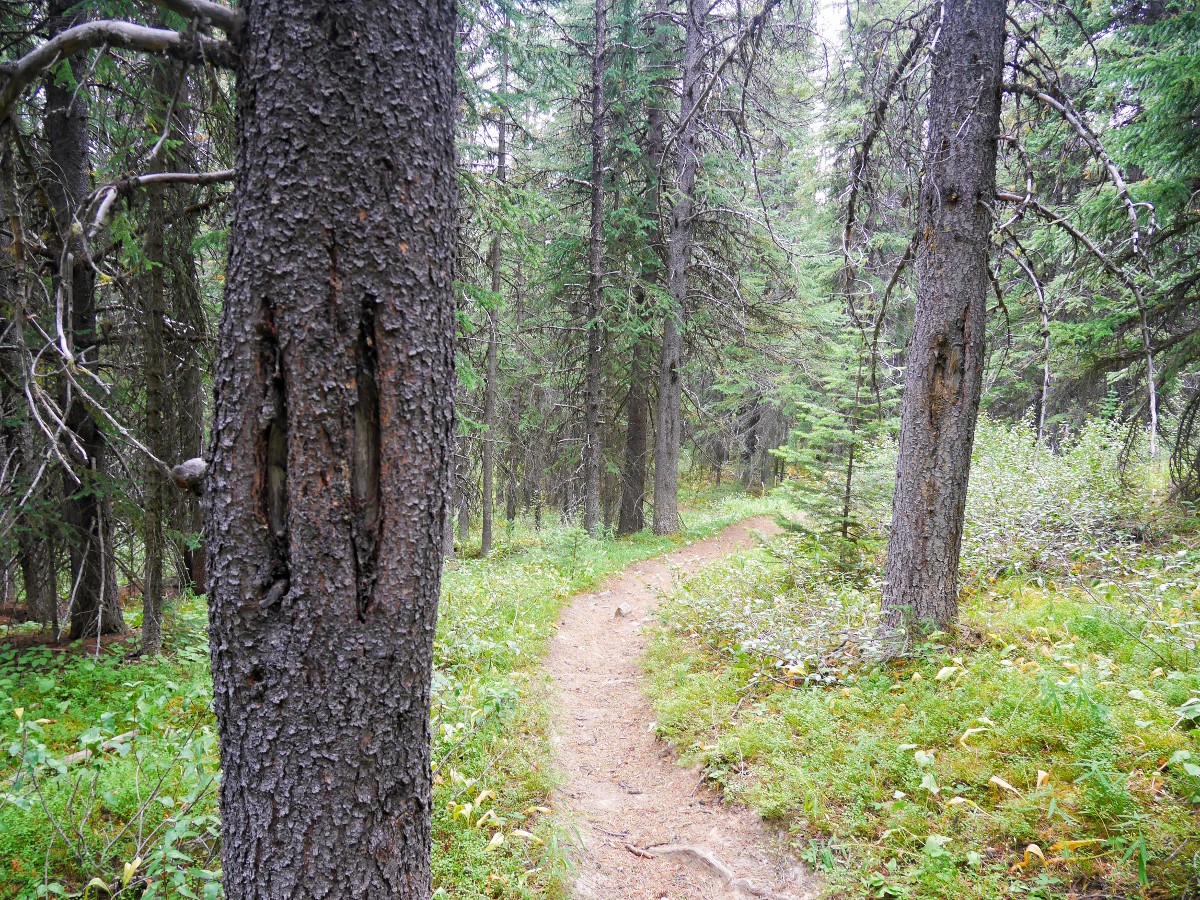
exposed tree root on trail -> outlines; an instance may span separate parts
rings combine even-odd
[[[754,532],[773,534],[780,530],[770,517],[759,517],[731,526],[718,535],[653,560],[633,565],[594,594],[580,595],[564,613],[546,663],[556,685],[555,739],[557,756],[565,778],[560,794],[573,811],[583,846],[577,847],[575,897],[602,900],[734,900],[741,898],[804,900],[816,894],[816,883],[753,812],[726,804],[704,784],[699,772],[678,767],[669,749],[655,736],[653,711],[640,690],[648,618],[658,594],[669,587],[675,574],[689,574],[734,551],[752,545]]]

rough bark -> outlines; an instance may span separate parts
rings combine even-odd
[[[626,406],[627,420],[626,440],[621,475],[621,491],[617,529],[618,536],[640,532],[645,526],[644,504],[648,454],[649,422],[646,382],[650,349],[648,340],[643,335],[636,344],[630,374],[630,387]]]
[[[891,534],[889,543],[883,606],[890,625],[947,625],[957,618],[957,578],[970,459],[982,383],[989,253],[1003,62],[1005,15],[1004,0],[945,0],[942,30],[932,60],[927,149],[920,195],[917,268],[918,296],[914,332],[908,352]]]
[[[490,553],[493,540],[494,500],[495,493],[494,476],[497,439],[496,400],[498,385],[498,346],[499,340],[496,303],[498,303],[502,286],[501,253],[501,236],[498,230],[493,236],[490,251],[492,305],[487,310],[488,338],[486,360],[484,411],[484,439],[482,465],[481,544],[481,555],[485,557]],[[502,108],[499,116],[496,173],[497,184],[503,185],[506,180],[507,161],[506,130],[506,114]],[[506,46],[501,55],[501,76],[500,91],[502,95],[507,92],[508,70],[508,52]]]
[[[658,534],[670,534],[679,531],[678,494],[678,472],[682,435],[682,393],[683,335],[688,289],[688,270],[692,255],[694,194],[697,171],[697,141],[703,69],[703,39],[708,6],[703,0],[687,0],[682,68],[682,88],[680,120],[683,124],[676,141],[674,193],[667,226],[665,262],[667,287],[672,302],[664,317],[660,363],[655,456],[653,530]]]
[[[59,81],[51,73],[45,84],[46,107],[44,131],[51,162],[47,191],[54,212],[60,258],[64,261],[55,285],[70,311],[72,353],[80,367],[94,367],[98,360],[97,320],[93,269],[83,261],[85,252],[75,224],[76,213],[89,192],[88,137],[88,92]],[[111,526],[102,495],[106,445],[105,435],[87,404],[74,387],[68,387],[65,420],[85,455],[77,467],[81,485],[68,480],[63,513],[67,523],[74,588],[71,612],[70,639],[125,631],[125,627],[117,595]],[[84,14],[73,0],[54,0],[50,5],[49,33],[52,37],[83,21]],[[76,79],[85,77],[84,62],[75,56],[70,63]]]
[[[590,209],[588,253],[588,275],[586,313],[586,365],[584,395],[585,418],[583,442],[584,509],[583,525],[588,534],[594,536],[599,532],[601,513],[601,458],[600,411],[602,384],[602,334],[604,226],[604,165],[605,131],[604,88],[607,20],[605,0],[595,0],[590,93],[591,130]]]
[[[453,145],[455,13],[449,0],[332,5],[318,0],[261,0],[247,4],[237,88],[237,166],[226,291],[216,362],[212,461],[205,498],[211,564],[210,610],[214,689],[222,765],[221,803],[224,892],[229,899],[350,897],[427,898],[430,892],[430,683],[453,428],[455,169]]]

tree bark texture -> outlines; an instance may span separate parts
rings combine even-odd
[[[698,106],[702,89],[704,32],[708,6],[703,0],[687,0],[682,69],[682,88],[680,120],[683,124],[676,142],[675,183],[666,236],[666,280],[671,302],[664,319],[660,364],[655,455],[653,529],[656,534],[670,534],[679,531],[678,494],[679,458],[682,440],[682,397],[683,331],[688,291],[688,270],[692,256],[694,196],[697,168]]]
[[[602,385],[604,212],[604,170],[605,126],[604,89],[607,17],[605,0],[595,0],[590,96],[591,131],[590,210],[589,224],[585,386],[584,390],[585,424],[583,442],[584,509],[583,525],[589,535],[596,536],[600,528],[601,508],[600,492],[602,445],[600,431],[600,413]]]
[[[71,349],[78,365],[93,368],[99,359],[94,271],[85,259],[86,251],[74,225],[79,207],[89,194],[88,155],[89,137],[87,88],[77,89],[50,74],[46,82],[45,136],[52,164],[47,191],[52,205],[58,234],[57,250],[63,262],[55,285],[71,320]],[[111,526],[102,492],[106,445],[105,434],[76,387],[68,385],[65,420],[85,455],[77,468],[80,485],[67,478],[64,511],[68,529],[74,588],[69,635],[71,639],[125,631],[125,625],[118,600]],[[85,12],[72,0],[53,0],[49,7],[51,37],[85,20]],[[70,62],[77,81],[85,76],[83,61],[77,56]]]
[[[454,160],[454,6],[449,0],[330,4],[316,0],[253,0],[247,4],[237,83],[237,164],[226,293],[216,361],[212,460],[205,499],[210,560],[210,633],[222,769],[221,802],[224,891],[227,898],[428,898],[430,891],[430,685],[453,433],[456,164]]]
[[[944,0],[943,24],[932,60],[927,147],[918,218],[918,296],[914,331],[908,353],[893,512],[884,591],[885,618],[889,625],[947,625],[957,619],[957,578],[970,460],[982,384],[989,255],[1004,51],[1005,6],[1003,0]]]

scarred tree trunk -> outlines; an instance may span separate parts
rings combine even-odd
[[[682,70],[681,125],[676,143],[675,185],[666,238],[666,277],[671,306],[664,318],[660,364],[655,455],[653,529],[656,534],[670,534],[679,531],[678,494],[678,473],[682,434],[682,394],[683,334],[688,288],[688,270],[692,255],[694,194],[697,171],[698,104],[702,90],[704,28],[709,5],[703,0],[687,0]]]
[[[918,229],[918,296],[914,332],[908,352],[891,534],[889,542],[884,595],[885,618],[890,626],[947,625],[957,619],[957,578],[969,468],[982,383],[989,254],[1003,62],[1005,15],[1004,0],[944,0],[943,24],[932,61],[927,150],[921,187]]]
[[[76,213],[89,192],[88,161],[88,92],[50,74],[46,83],[45,135],[52,164],[47,186],[61,245],[54,247],[65,261],[55,287],[69,302],[72,351],[78,366],[95,367],[99,353],[93,268],[85,258],[86,250],[75,226]],[[102,491],[106,444],[105,434],[76,387],[71,387],[64,417],[84,454],[77,467],[80,484],[67,480],[64,510],[68,526],[74,590],[70,624],[70,639],[125,631],[125,625],[118,600],[111,525]],[[53,0],[50,5],[50,35],[55,35],[83,21],[85,16],[76,0]],[[70,61],[76,80],[84,77],[86,66],[78,55]]]
[[[226,293],[216,363],[212,461],[206,494],[214,696],[222,765],[221,803],[224,892],[229,899],[346,897],[427,898],[430,892],[430,679],[453,431],[455,168],[453,144],[455,13],[450,0],[330,4],[317,0],[248,2],[237,80],[237,166]]]
[[[645,526],[644,504],[648,449],[649,418],[646,385],[649,351],[648,340],[644,336],[638,338],[630,371],[630,387],[627,402],[627,426],[624,458],[621,473],[621,491],[617,531],[618,536],[640,532]]]
[[[599,530],[601,510],[600,486],[602,445],[600,434],[600,412],[602,381],[602,324],[604,225],[604,148],[605,138],[604,89],[606,31],[606,0],[595,0],[591,77],[591,139],[589,269],[587,292],[586,363],[584,396],[585,418],[583,453],[584,499],[584,529],[594,537]]]

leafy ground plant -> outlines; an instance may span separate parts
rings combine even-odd
[[[1032,460],[1045,475],[1043,511],[1014,532],[1002,524],[1017,514],[991,479],[1008,479],[1011,433],[984,434],[973,482],[961,630],[937,635],[884,663],[869,653],[877,619],[882,557],[870,554],[849,569],[814,536],[788,536],[696,577],[670,600],[647,664],[661,733],[727,792],[787,828],[800,854],[827,875],[830,893],[873,897],[1130,896],[1180,897],[1200,888],[1200,660],[1195,651],[1200,625],[1200,542],[1193,523],[1155,505],[1152,480],[1111,492],[1106,483],[1118,478],[1106,441],[1084,439],[1057,458]],[[1013,491],[1012,505],[1028,506],[1027,491]],[[1034,455],[1027,435],[1021,451],[1027,461]]]

